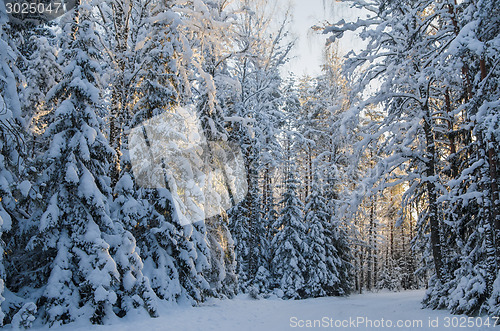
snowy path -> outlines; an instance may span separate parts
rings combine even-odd
[[[470,318],[451,315],[444,311],[420,310],[420,301],[425,292],[420,290],[395,293],[371,293],[343,298],[330,297],[295,301],[269,300],[251,300],[244,296],[240,296],[233,300],[214,300],[200,307],[162,307],[161,318],[151,319],[145,316],[129,316],[110,325],[104,326],[81,327],[69,326],[54,329],[58,331],[66,330],[127,331],[176,330],[215,330],[219,331],[232,330],[240,331],[249,330],[287,330],[310,329],[307,325],[309,319],[311,324],[317,319],[316,325],[323,323],[323,328],[333,330],[492,330],[496,329],[500,331],[500,327],[478,327],[487,317]],[[414,325],[409,327],[398,327],[398,321]],[[467,327],[467,323],[471,323],[475,327]],[[387,327],[388,323],[392,323],[392,327]],[[430,320],[433,324],[429,325]]]

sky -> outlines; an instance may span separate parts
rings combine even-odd
[[[283,72],[286,76],[290,71],[298,77],[305,75],[316,76],[321,72],[322,54],[325,43],[328,36],[312,30],[310,26],[317,25],[321,25],[325,22],[333,23],[345,18],[346,22],[354,21],[359,17],[363,15],[363,12],[350,8],[347,3],[343,3],[333,0],[280,0],[282,8],[286,6],[289,1],[292,5],[293,21],[291,28],[291,32],[298,38],[296,46],[291,55],[294,58],[284,67]],[[341,55],[345,54],[350,50],[359,48],[361,41],[354,33],[346,33],[339,45]]]

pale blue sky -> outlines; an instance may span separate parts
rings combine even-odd
[[[322,62],[322,52],[327,36],[320,34],[316,31],[311,31],[310,27],[319,23],[327,21],[333,23],[343,19],[347,21],[355,20],[363,13],[358,10],[351,9],[347,3],[342,3],[334,0],[280,0],[284,6],[288,1],[292,2],[294,20],[292,26],[292,33],[298,37],[297,45],[291,55],[295,57],[282,71],[285,75],[290,71],[299,76],[306,74],[313,76],[320,74],[320,66]],[[346,33],[339,46],[343,54],[360,44],[361,40],[353,34]]]

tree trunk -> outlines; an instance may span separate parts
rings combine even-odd
[[[372,196],[370,199],[370,214],[369,218],[368,241],[368,246],[367,250],[368,254],[367,267],[367,290],[370,291],[372,290],[373,278],[373,270],[374,248],[374,238],[375,210],[374,205],[375,207],[374,199]]]
[[[115,59],[114,57],[116,78],[113,82],[111,97],[111,106],[109,139],[111,147],[115,150],[116,154],[113,163],[111,171],[112,188],[114,188],[119,179],[121,168],[120,164],[121,160],[122,131],[127,117],[126,111],[126,84],[125,80],[126,60],[127,43],[130,30],[129,23],[129,16],[132,9],[133,3],[129,2],[127,10],[123,7],[127,3],[118,1],[112,3],[114,14],[113,18],[115,30]]]
[[[430,224],[431,234],[431,244],[436,275],[442,282],[444,279],[440,231],[436,189],[435,180],[436,173],[435,169],[436,165],[436,149],[434,137],[431,127],[431,118],[429,109],[426,104],[424,107],[424,130],[426,142],[426,159],[427,157],[425,173],[427,179],[426,180],[426,187],[428,198],[428,211],[427,216]]]

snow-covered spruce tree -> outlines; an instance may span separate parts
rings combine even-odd
[[[197,256],[196,249],[190,236],[190,225],[182,227],[179,223],[177,215],[172,205],[172,198],[170,192],[164,188],[155,189],[135,188],[131,175],[124,173],[115,188],[116,197],[113,208],[115,218],[122,221],[136,239],[144,265],[144,274],[151,279],[151,286],[157,296],[164,300],[172,302],[180,301],[195,304],[203,299],[209,287],[201,272],[197,270]]]
[[[246,284],[248,279],[247,273],[246,258],[244,257],[248,255],[247,241],[250,236],[247,217],[248,213],[243,203],[239,203],[228,211],[229,225],[229,230],[234,241],[236,269],[236,274],[238,278],[238,292],[245,292],[245,288],[243,288],[242,284]]]
[[[307,251],[304,252],[304,256],[307,266],[305,274],[305,282],[304,297],[317,297],[337,294],[343,292],[343,290],[339,291],[340,285],[338,274],[341,266],[327,262],[341,262],[337,255],[329,255],[336,251],[335,247],[327,247],[327,244],[332,244],[332,240],[326,237],[325,227],[330,220],[330,214],[328,210],[328,202],[323,196],[318,181],[317,176],[313,181],[311,187],[311,191],[306,200],[305,207],[305,224],[307,228],[307,236],[306,243]],[[330,254],[326,255],[327,248]]]
[[[352,275],[354,271],[352,263],[353,259],[351,244],[351,240],[349,236],[348,228],[340,215],[342,215],[336,199],[332,198],[332,187],[327,184],[323,189],[324,196],[328,202],[327,210],[330,214],[328,221],[323,224],[325,240],[325,253],[327,258],[325,263],[328,269],[336,269],[338,282],[338,285],[333,288],[328,288],[330,296],[331,294],[340,296],[347,295],[352,291]]]
[[[145,266],[146,274],[151,277],[152,286],[155,292],[160,298],[171,301],[187,302],[195,304],[204,300],[207,296],[212,294],[204,273],[209,266],[206,250],[201,251],[205,254],[199,254],[200,250],[206,247],[206,243],[202,242],[202,247],[196,247],[196,242],[206,240],[206,236],[198,237],[199,232],[204,234],[205,229],[200,229],[193,235],[193,224],[181,226],[177,212],[173,207],[171,193],[165,188],[160,189],[141,189],[138,201],[143,201],[147,207],[145,216],[138,225],[137,231],[134,231]]]
[[[391,258],[384,261],[380,274],[374,287],[379,290],[383,289],[387,289],[391,291],[400,291],[402,288],[402,281],[401,283],[402,275],[402,271],[400,266],[396,263]]]
[[[154,214],[148,212],[141,200],[137,201],[134,197],[134,188],[132,179],[126,173],[116,185],[115,190],[116,198],[110,208],[112,218],[118,231],[119,235],[113,237],[112,248],[112,255],[117,265],[117,269],[123,278],[117,291],[118,297],[118,301],[117,308],[119,317],[127,313],[127,312],[140,306],[144,306],[152,317],[157,317],[157,312],[156,303],[157,297],[150,283],[150,279],[143,274],[144,263],[139,254],[141,250],[136,248],[136,231],[133,229],[138,229],[144,218],[149,217],[154,218]]]
[[[87,3],[78,3],[69,22],[71,34],[66,48],[61,53],[65,63],[63,78],[49,93],[50,98],[58,103],[54,121],[44,133],[52,137],[50,145],[42,160],[45,169],[39,180],[46,206],[39,222],[39,232],[32,240],[32,246],[52,253],[49,277],[43,293],[43,317],[49,324],[67,323],[80,318],[87,318],[93,323],[102,323],[113,314],[114,305],[119,309],[127,294],[136,295],[140,290],[130,279],[140,276],[140,265],[131,261],[134,257],[133,242],[129,233],[111,219],[108,200],[110,194],[109,179],[106,175],[108,163],[114,152],[101,132],[102,120],[99,116],[102,110],[99,81],[100,67],[97,61],[100,53],[96,47],[97,40],[91,15],[92,7]],[[145,302],[140,303],[147,306],[151,304],[147,295]],[[126,293],[134,287],[136,293]],[[118,263],[111,256],[116,255]]]
[[[271,260],[272,273],[276,286],[283,291],[285,299],[298,299],[305,297],[306,285],[306,277],[307,271],[306,254],[309,250],[306,239],[307,230],[305,225],[303,212],[304,208],[302,201],[298,198],[298,183],[295,172],[296,172],[294,161],[289,153],[289,159],[286,164],[285,175],[285,192],[283,193],[282,206],[278,220],[272,226],[277,232],[273,238],[271,243],[272,261]]]
[[[141,254],[144,258],[145,272],[151,279],[152,286],[156,294],[164,300],[186,302],[193,304],[204,300],[210,288],[202,272],[195,268],[202,263],[197,259],[198,255],[191,236],[191,226],[180,227],[177,222],[171,221],[177,219],[176,213],[170,208],[161,213],[158,211],[167,208],[171,202],[171,195],[167,190],[161,189],[146,193],[142,199],[156,198],[156,204],[150,204],[145,216],[138,225],[135,234]],[[206,261],[202,265],[209,265]]]
[[[149,198],[154,198],[152,192],[140,189],[134,185],[133,178],[130,173],[124,173],[115,187],[114,192],[116,196],[112,206],[112,217],[121,222],[126,229],[129,229],[139,248],[141,258],[140,262],[144,264],[144,272],[150,280],[152,288],[157,296],[162,299],[173,302],[181,295],[181,289],[177,269],[174,262],[174,258],[167,251],[171,245],[175,245],[176,241],[173,236],[177,233],[173,225],[169,225],[161,229],[160,224],[166,223],[163,216],[155,209],[154,205],[149,202]],[[124,156],[129,155],[126,152]]]
[[[238,124],[231,134],[240,133],[240,138],[247,170],[247,179],[248,193],[242,202],[230,212],[230,228],[236,243],[236,253],[238,265],[239,287],[244,292],[251,291],[253,296],[258,297],[262,293],[268,292],[270,283],[269,279],[265,280],[260,275],[269,274],[269,262],[271,257],[269,253],[269,231],[270,227],[267,222],[269,218],[276,217],[275,209],[273,205],[269,205],[266,211],[262,209],[263,199],[259,184],[259,171],[258,152],[255,147],[254,139],[251,138],[248,129]],[[269,190],[266,194],[271,194],[271,182],[267,185],[263,185]],[[274,199],[271,197],[266,197],[267,203],[271,203]]]
[[[260,269],[260,274],[268,274],[269,245],[266,228],[262,218],[261,207],[260,203],[261,197],[258,186],[258,174],[255,160],[251,158],[252,153],[246,153],[246,161],[253,161],[247,165],[247,179],[249,190],[247,195],[243,201],[230,211],[229,215],[231,220],[230,225],[230,230],[234,238],[235,242],[239,287],[242,292],[249,292],[254,298],[258,298],[262,294],[268,292],[270,283],[268,279],[264,279],[258,276]],[[246,149],[253,150],[247,144]]]
[[[308,293],[313,296],[326,295],[344,295],[350,293],[352,273],[350,239],[345,230],[345,219],[349,219],[339,207],[342,203],[341,191],[350,185],[342,185],[353,181],[340,171],[348,168],[347,151],[345,145],[346,135],[341,133],[338,127],[343,95],[340,87],[343,83],[341,78],[338,74],[339,67],[337,62],[337,75],[335,75],[335,63],[329,58],[323,67],[324,73],[314,80],[310,80],[306,77],[300,81],[297,91],[300,104],[298,127],[301,133],[300,139],[302,150],[298,155],[302,163],[302,174],[305,184],[309,187],[303,189],[306,199],[306,204],[312,207],[306,207],[306,225],[314,227],[308,229],[308,235],[310,254],[320,254],[324,249],[323,272],[332,273],[336,276],[332,279],[322,279],[316,275],[311,275],[319,282],[314,287],[314,292]],[[318,269],[309,269],[312,273],[316,273]],[[307,222],[310,216],[315,222]],[[311,266],[319,265],[312,262]]]

